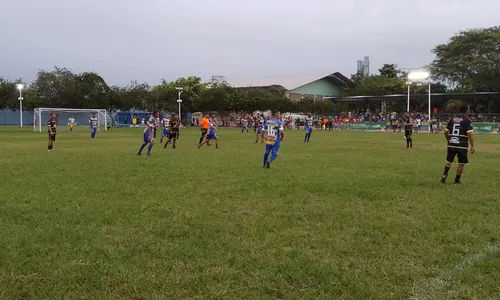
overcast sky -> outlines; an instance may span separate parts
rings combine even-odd
[[[429,63],[434,58],[430,50],[437,44],[446,42],[453,33],[469,28],[494,26],[499,24],[500,0],[422,0],[418,1],[382,0],[179,0],[25,0],[20,1],[3,1],[0,12],[0,76],[15,79],[21,77],[26,81],[33,80],[38,69],[50,69],[55,65],[68,68],[76,72],[95,71],[111,84],[126,85],[132,80],[145,81],[154,85],[162,79],[173,80],[182,76],[196,75],[208,80],[211,75],[220,74],[229,79],[274,76],[303,75],[338,71],[348,76],[356,71],[356,61],[370,55],[372,74],[384,63],[395,63],[404,68],[419,67]]]

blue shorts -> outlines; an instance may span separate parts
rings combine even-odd
[[[261,134],[262,133],[262,129],[263,128],[259,127],[257,129],[257,134]]]
[[[95,134],[97,129],[98,128],[91,128],[91,133]]]
[[[206,139],[208,140],[212,140],[216,139],[216,135],[215,133],[211,134],[210,133],[206,135]]]
[[[145,143],[149,143],[150,142],[148,138],[149,138],[149,134],[147,133],[145,133],[143,137],[144,144]]]
[[[271,153],[277,155],[279,154],[280,142],[276,142],[278,143],[270,144],[266,144],[266,148],[265,153],[267,154]]]
[[[248,127],[246,126],[242,126],[242,130],[248,130]]]
[[[164,129],[162,131],[162,135],[163,137],[167,137],[168,135],[168,130]]]
[[[311,134],[312,133],[312,129],[308,129],[307,131],[306,129],[306,134]]]

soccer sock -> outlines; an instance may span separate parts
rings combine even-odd
[[[409,138],[409,144],[411,148],[412,146],[412,138]]]
[[[199,145],[200,144],[203,142],[203,138],[205,137],[202,136],[199,141]]]
[[[307,142],[308,136],[306,133],[304,140],[304,142]]]
[[[167,146],[170,142],[170,140],[167,140],[164,146],[164,149],[168,147]]]
[[[264,155],[264,162],[263,160],[264,166],[265,166],[268,160],[269,154],[267,151]]]
[[[410,141],[407,137],[406,141],[407,149],[410,145]]]
[[[146,144],[142,144],[140,149],[138,153],[140,154],[144,148],[145,148]]]
[[[308,134],[307,137],[307,142],[309,142],[311,134]]]
[[[278,154],[276,153],[272,153],[270,161],[271,164],[278,156]]]
[[[455,179],[455,183],[459,183],[460,181],[461,175],[456,175]]]
[[[173,148],[177,147],[176,146],[176,139],[173,139]]]
[[[444,169],[443,176],[448,176],[448,175],[450,168],[451,167],[445,167]]]
[[[150,153],[153,147],[153,145],[154,144],[150,143],[148,149],[147,154],[151,154]]]

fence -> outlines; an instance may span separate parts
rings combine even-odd
[[[384,131],[399,130],[403,129],[404,125],[400,126],[395,125],[391,126],[389,122],[344,122],[342,125],[342,130],[363,131]],[[499,133],[500,123],[484,122],[473,122],[474,132],[479,133]],[[422,131],[429,131],[429,122],[422,122],[420,129]],[[439,122],[439,128],[441,131],[445,129],[448,123],[445,122]]]
[[[14,111],[10,110],[0,110],[0,126],[19,126],[20,124],[20,114],[18,110]],[[23,126],[32,126],[33,124],[33,112],[31,111],[23,111]]]

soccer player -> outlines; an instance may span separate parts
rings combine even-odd
[[[257,127],[258,126],[256,130],[256,139],[255,143],[258,143],[259,136],[261,136],[264,124],[264,120],[262,119],[261,121],[260,119],[257,121],[258,123]]]
[[[460,180],[464,170],[464,166],[469,163],[468,156],[468,147],[470,142],[470,152],[471,154],[475,153],[474,140],[472,134],[473,133],[472,122],[467,115],[470,109],[471,108],[465,104],[460,107],[460,115],[449,120],[444,134],[447,141],[447,153],[446,162],[443,175],[440,183],[445,184],[451,165],[454,161],[456,155],[458,158],[458,165],[454,184],[457,185],[461,184]]]
[[[414,125],[414,121],[412,116],[410,114],[406,114],[404,124],[405,133],[406,145],[406,149],[408,149],[412,148],[412,133]]]
[[[175,149],[176,147],[176,140],[178,135],[179,127],[179,123],[180,123],[177,116],[174,115],[170,120],[169,124],[169,128],[168,139],[164,146],[164,149],[166,149],[169,143],[172,143],[173,147],[171,148]]]
[[[201,120],[200,124],[201,132],[201,136],[198,145],[202,143],[205,137],[208,132],[209,128],[209,123],[210,123],[208,114],[205,114],[203,118]],[[209,142],[208,144],[207,142],[207,146],[210,146]]]
[[[263,127],[263,131],[261,135],[261,143],[265,142],[266,146],[263,163],[265,168],[270,168],[271,163],[278,157],[279,152],[280,144],[284,137],[284,129],[283,124],[280,118],[281,116],[279,111],[275,111],[272,118],[265,123]],[[272,155],[269,161],[268,159],[270,153]]]
[[[439,133],[438,125],[438,121],[435,116],[434,116],[431,121],[431,133]]]
[[[141,155],[143,149],[149,144],[147,152],[147,156],[151,155],[151,151],[153,147],[154,143],[154,136],[153,138],[154,132],[154,125],[155,127],[154,117],[150,117],[150,122],[148,122],[147,126],[144,130],[143,137],[143,143],[137,155]]]
[[[89,121],[89,125],[91,132],[91,139],[94,140],[95,138],[96,133],[98,125],[98,121],[94,113],[90,118]]]
[[[53,146],[54,141],[55,143],[56,137],[56,115],[55,113],[51,113],[50,115],[50,119],[49,119],[47,124],[48,126],[48,151],[54,151]]]
[[[214,116],[210,122],[210,126],[207,134],[205,137],[205,141],[198,145],[198,149],[200,149],[203,144],[207,143],[211,140],[215,140],[216,142],[216,150],[219,146],[219,139],[216,133],[217,128],[216,119]]]
[[[244,115],[240,120],[242,130],[241,131],[243,136],[244,131],[246,131],[248,136],[249,132],[248,125],[248,120]]]
[[[71,133],[73,130],[73,129],[76,125],[76,121],[74,117],[72,115],[68,120],[68,125]]]
[[[162,145],[164,137],[168,138],[169,128],[170,118],[169,120],[168,115],[164,115],[163,119],[161,120],[162,130],[162,136],[160,142]]]
[[[159,126],[160,120],[158,115],[156,115],[154,116],[155,120],[154,118],[155,123],[154,126],[155,124],[154,129],[154,138],[156,138],[156,135],[157,129]]]
[[[305,132],[306,132],[305,134],[304,143],[309,142],[311,135],[312,131],[312,127],[309,126],[309,123],[307,119],[305,119]]]

